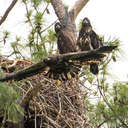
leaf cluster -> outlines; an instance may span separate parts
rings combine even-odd
[[[6,121],[16,123],[20,120],[20,116],[22,115],[23,117],[24,113],[24,112],[22,108],[18,103],[17,105],[17,100],[19,97],[19,95],[17,91],[15,91],[13,87],[7,83],[0,83],[0,117],[3,117],[3,126],[5,122]]]

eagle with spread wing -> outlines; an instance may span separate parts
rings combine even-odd
[[[77,41],[77,45],[78,45],[81,51],[87,51],[99,48],[103,46],[103,45],[102,41],[99,37],[93,30],[90,22],[88,18],[84,18],[82,22],[82,28],[80,29],[79,36]],[[90,64],[90,71],[94,74],[98,74],[99,70],[98,69],[98,63],[96,63],[92,61]]]
[[[60,22],[57,22],[55,25],[55,31],[57,39],[57,45],[59,53],[59,54],[63,54],[71,52],[75,52],[77,51],[76,49],[76,45],[73,44],[76,42],[69,31],[67,31],[63,25],[62,26]],[[80,69],[81,65],[77,64],[72,63],[74,62],[65,61],[60,64],[50,69],[50,71],[48,73],[49,77],[55,79],[65,80],[70,79],[73,77],[75,77],[76,73],[77,75]],[[63,67],[61,66],[62,64],[63,66]]]

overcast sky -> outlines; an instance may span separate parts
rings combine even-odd
[[[123,49],[124,53],[122,53],[122,58],[121,56],[120,60],[113,64],[112,65],[110,68],[110,73],[113,74],[114,74],[115,78],[113,79],[117,79],[122,81],[127,80],[128,76],[127,77],[128,71],[128,56],[127,58],[128,52],[128,44],[127,46],[128,40],[128,13],[128,0],[90,0],[88,3],[80,13],[78,17],[77,16],[76,24],[78,24],[81,18],[82,20],[84,17],[88,17],[90,20],[94,29],[98,34],[106,36],[105,37],[106,42],[111,36],[111,39],[116,38],[118,38],[121,42],[121,48]],[[24,8],[22,4],[20,3],[18,3],[11,12],[8,17],[6,22],[1,26],[0,27],[0,33],[3,29],[10,30],[8,31],[12,32],[12,41],[16,34],[17,35],[25,37],[27,32],[28,32],[27,26],[23,26],[24,24],[23,22],[25,21],[24,17],[25,13],[24,12]],[[9,4],[9,0],[0,0],[0,16],[2,16],[2,15],[10,3]],[[64,3],[70,7],[74,4],[76,0],[63,0]],[[52,23],[56,19],[55,15],[51,15],[53,16],[46,16],[48,17],[47,21],[49,21],[50,18]],[[54,9],[50,10],[54,13]],[[5,49],[6,47],[7,46],[2,47]],[[8,49],[6,49],[6,53]]]

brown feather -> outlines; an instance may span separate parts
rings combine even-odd
[[[77,44],[81,50],[81,51],[85,51],[92,50],[97,48],[101,48],[99,47],[103,46],[103,44],[101,40],[100,40],[98,35],[93,31],[91,24],[88,18],[84,18],[82,22],[82,27],[79,33],[79,38],[78,36]],[[90,71],[94,74],[98,74],[98,64],[94,62],[93,62],[91,63],[90,64]]]

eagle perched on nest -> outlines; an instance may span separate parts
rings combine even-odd
[[[82,27],[79,33],[79,37],[78,38],[77,43],[81,51],[87,51],[99,48],[103,46],[102,40],[100,39],[99,38],[99,37],[93,30],[90,22],[88,18],[84,18],[82,22]],[[93,62],[91,63],[90,64],[90,70],[93,74],[97,75],[95,74],[98,74],[98,64],[94,62]]]
[[[56,33],[57,41],[57,46],[60,54],[63,54],[71,52],[76,52],[76,46],[74,45],[74,41],[75,41],[71,34],[69,33],[71,32],[66,31],[65,27],[62,25],[60,25],[62,24],[58,22],[55,24],[55,28],[54,28]],[[72,79],[70,78],[75,77],[76,73],[77,75],[80,69],[81,65],[77,64],[72,63],[74,62],[65,61],[60,64],[56,66],[53,66],[48,73],[48,76],[51,78],[56,79],[63,80]]]

